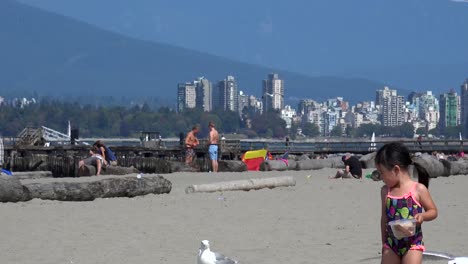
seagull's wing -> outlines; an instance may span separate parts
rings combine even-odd
[[[216,252],[212,252],[215,254],[216,260],[216,264],[237,264],[238,262],[229,258],[226,257],[222,254]]]
[[[449,264],[468,264],[468,257],[457,257],[452,260],[447,263]]]
[[[428,251],[424,251],[423,254],[425,258],[432,259],[446,259],[451,260],[455,258],[453,255],[446,253],[442,252]]]

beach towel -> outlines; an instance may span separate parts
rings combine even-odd
[[[267,159],[268,159],[268,152],[265,148],[260,150],[254,150],[245,152],[242,156],[242,161],[247,165],[247,169],[250,171],[259,171],[260,169],[260,164]]]

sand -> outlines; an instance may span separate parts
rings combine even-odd
[[[33,200],[28,202],[0,204],[1,223],[0,228],[0,263],[68,264],[105,263],[121,264],[138,263],[195,263],[200,240],[210,239],[212,249],[245,263],[380,263],[380,202],[379,194],[382,183],[369,180],[330,180],[326,177],[335,174],[333,168],[313,171],[219,173],[181,173],[164,175],[174,184],[171,194],[145,196],[133,198],[118,198],[100,199],[90,202],[68,202]],[[448,252],[457,255],[468,255],[466,240],[468,236],[468,200],[467,196],[468,176],[454,176],[432,180],[430,190],[439,209],[439,216],[435,221],[422,224],[427,250]],[[185,194],[184,190],[188,185],[220,181],[273,176],[294,176],[297,181],[296,187],[290,187],[243,192],[205,193]],[[445,261],[424,263],[447,263]]]

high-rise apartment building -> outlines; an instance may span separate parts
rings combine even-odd
[[[401,126],[405,121],[405,100],[403,96],[398,96],[396,90],[389,89],[389,87],[385,86],[384,89],[376,91],[376,105],[379,105],[381,112],[380,111],[381,121],[382,125],[390,127]]]
[[[273,109],[280,110],[284,108],[284,80],[279,79],[278,74],[273,73],[268,75],[268,79],[262,81],[263,86],[262,93],[263,99],[264,111],[269,111],[269,109]]]
[[[320,104],[317,102],[311,99],[301,99],[298,105],[298,113],[301,115],[307,115],[310,111],[314,111],[320,108]]]
[[[238,87],[234,77],[232,76],[227,76],[227,78],[219,82],[217,88],[216,99],[217,103],[215,109],[218,109],[226,111],[233,111],[237,112],[239,107],[238,96],[239,96],[238,91]]]
[[[466,79],[466,80],[461,86],[461,96],[460,100],[461,106],[461,124],[464,137],[468,137],[468,79]]]
[[[197,79],[199,80],[194,81],[196,88],[196,107],[206,112],[209,112],[213,110],[213,98],[212,85],[210,81],[203,77],[201,77]]]
[[[383,102],[384,98],[387,98],[391,96],[397,96],[397,91],[395,90],[390,89],[388,86],[385,86],[384,89],[376,91],[376,105],[383,105]]]
[[[444,133],[447,127],[456,127],[459,123],[459,108],[460,110],[459,101],[460,103],[459,97],[455,91],[452,90],[448,93],[442,94],[440,95],[439,106],[440,110],[439,127],[441,133]]]
[[[194,83],[180,83],[178,84],[177,97],[177,111],[180,113],[187,109],[196,107],[196,88]]]
[[[334,127],[338,125],[339,119],[338,114],[337,112],[327,111],[323,111],[321,121],[319,126],[322,136],[330,136],[330,134]]]
[[[419,118],[427,123],[427,128],[430,130],[436,128],[439,121],[439,101],[436,96],[433,95],[431,91],[427,91],[416,98],[418,109],[419,114]]]
[[[239,111],[239,115],[242,115],[242,111],[246,108],[248,109],[250,105],[250,100],[249,95],[244,94],[241,90],[239,93],[238,101],[239,103],[238,109]]]
[[[405,100],[403,96],[399,96],[395,93],[394,95],[385,96],[381,99],[382,103],[382,108],[381,118],[383,126],[392,127],[399,126],[403,124],[405,120]]]

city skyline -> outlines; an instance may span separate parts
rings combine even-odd
[[[447,128],[459,126],[466,117],[467,105],[463,106],[462,95],[466,103],[468,103],[468,78],[461,86],[460,96],[452,89],[446,93],[441,93],[438,98],[431,91],[427,91],[418,93],[414,92],[409,95],[407,99],[403,96],[398,94],[398,90],[385,86],[381,89],[376,89],[375,101],[369,100],[364,100],[352,106],[342,97],[331,98],[323,102],[317,102],[312,99],[302,99],[296,107],[284,104],[284,99],[287,89],[283,81],[277,73],[270,73],[261,83],[261,92],[258,98],[253,95],[244,94],[235,81],[235,77],[230,75],[223,80],[218,82],[218,98],[225,98],[220,100],[218,109],[238,112],[242,118],[243,109],[252,109],[256,112],[263,113],[269,109],[276,111],[287,124],[287,128],[291,128],[293,123],[312,123],[318,126],[321,134],[325,136],[330,135],[334,129],[341,128],[343,135],[348,127],[357,128],[363,124],[378,124],[388,127],[396,127],[410,122],[416,131],[421,128],[427,132],[437,127],[442,134]],[[198,81],[187,82],[190,87],[194,87]],[[190,106],[186,104],[186,108],[200,108],[200,106]],[[227,98],[232,98],[231,104],[227,104]],[[467,128],[463,128],[463,133],[466,134]]]

